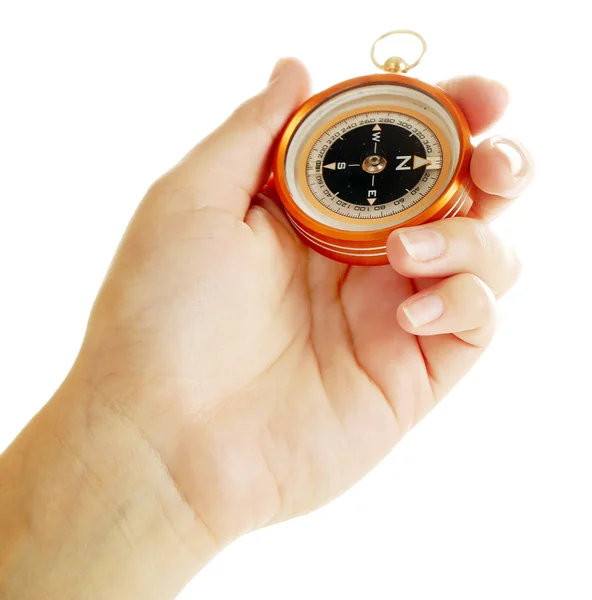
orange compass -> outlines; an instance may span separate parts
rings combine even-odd
[[[443,218],[467,214],[471,204],[469,167],[472,150],[469,127],[460,109],[441,89],[404,74],[419,63],[426,49],[424,38],[411,30],[397,30],[381,36],[372,46],[371,59],[384,73],[347,80],[313,96],[298,109],[281,134],[273,162],[274,185],[292,225],[303,241],[319,253],[341,262],[360,265],[387,264],[386,241],[391,231],[399,227],[416,225]],[[411,34],[422,42],[422,53],[418,60],[409,65],[401,57],[391,57],[382,65],[375,59],[375,49],[378,42],[394,34]]]

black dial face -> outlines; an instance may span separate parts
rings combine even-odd
[[[306,162],[306,177],[309,188],[317,200],[332,211],[345,217],[362,218],[379,218],[393,215],[413,206],[429,193],[436,183],[442,170],[442,148],[436,135],[430,127],[415,117],[398,112],[382,110],[354,115],[335,123],[322,134],[312,147]]]
[[[345,168],[335,169],[325,168],[323,173],[325,182],[330,191],[351,204],[367,206],[369,197],[374,198],[373,205],[382,205],[402,197],[418,184],[425,171],[425,163],[413,169],[413,157],[426,158],[425,148],[417,136],[400,126],[389,124],[381,125],[364,125],[345,133],[332,144],[325,157],[324,165],[346,165]],[[369,196],[371,189],[373,193]]]

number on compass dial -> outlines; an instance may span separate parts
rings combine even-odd
[[[393,215],[409,208],[424,198],[437,182],[442,166],[442,151],[437,136],[426,124],[413,117],[400,113],[381,111],[353,116],[336,123],[324,133],[313,147],[307,161],[308,184],[313,194],[325,206],[340,215],[357,218],[378,218]],[[322,181],[318,176],[322,170]]]

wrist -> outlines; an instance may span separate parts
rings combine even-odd
[[[0,530],[8,533],[0,543],[0,597],[78,598],[92,590],[92,598],[172,598],[219,549],[207,528],[185,501],[158,455],[135,426],[123,416],[96,398],[85,385],[68,378],[50,402],[35,418],[0,459]]]

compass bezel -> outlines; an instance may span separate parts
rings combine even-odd
[[[366,260],[355,260],[356,251],[352,252],[352,248],[384,250],[382,262],[386,262],[386,240],[391,231],[400,227],[417,225],[468,210],[467,205],[468,196],[465,192],[470,185],[469,169],[472,152],[469,126],[460,108],[439,88],[403,74],[378,74],[354,78],[335,85],[311,97],[299,108],[286,125],[279,139],[273,159],[273,170],[275,187],[280,200],[299,234],[311,245],[315,246],[322,253],[330,255],[318,244],[327,245],[332,258],[339,254],[339,248],[343,246],[344,254],[337,260],[367,264]],[[440,104],[451,118],[458,134],[458,156],[455,169],[446,188],[419,213],[404,221],[373,230],[344,230],[318,221],[302,210],[290,193],[286,170],[286,158],[290,144],[295,133],[308,116],[322,104],[339,95],[362,86],[373,86],[379,84],[404,86],[424,93]],[[397,105],[393,103],[392,110],[398,111]],[[373,264],[378,264],[373,258]]]

